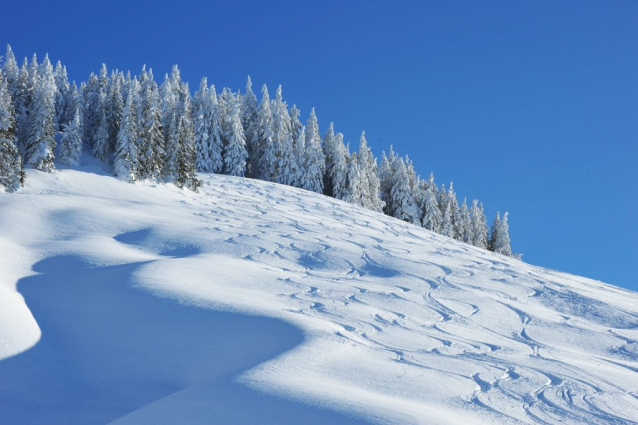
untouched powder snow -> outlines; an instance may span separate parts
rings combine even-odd
[[[179,190],[171,185],[125,184],[89,165],[46,174],[29,170],[25,188],[14,194],[0,194],[0,424],[291,424],[638,423],[638,294],[584,278],[540,268],[472,247],[382,215],[306,191],[248,179],[204,174],[200,194]]]

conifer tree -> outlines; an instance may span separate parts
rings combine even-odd
[[[246,171],[246,162],[248,155],[246,148],[245,135],[241,122],[241,114],[239,101],[235,101],[230,107],[230,129],[228,141],[224,150],[224,172],[229,175],[243,177]]]
[[[211,171],[215,173],[221,173],[223,169],[223,144],[222,135],[221,120],[218,101],[214,85],[212,85],[209,90],[211,112],[210,117],[210,126],[209,135],[210,139],[209,146],[210,149],[209,156],[211,163]]]
[[[334,196],[334,193],[332,180],[333,170],[340,154],[335,138],[334,127],[333,123],[331,122],[323,139],[323,150],[326,163],[326,167],[324,177],[324,194],[328,196]]]
[[[211,137],[210,133],[211,127],[211,115],[212,111],[210,94],[206,77],[203,77],[200,83],[200,86],[193,99],[193,122],[195,134],[196,158],[197,171],[208,173],[212,172],[212,162],[210,156],[211,150]]]
[[[471,216],[472,240],[472,244],[480,248],[487,249],[488,238],[488,229],[486,219],[483,210],[482,203],[479,207],[479,204],[477,200],[473,200],[471,208]]]
[[[53,69],[47,55],[39,69],[34,65],[30,71],[33,75],[35,88],[33,101],[31,107],[31,114],[29,118],[29,126],[28,141],[26,155],[26,161],[28,165],[38,170],[50,172],[55,169],[54,160],[55,138],[55,83],[53,75]],[[35,57],[33,63],[37,64]]]
[[[461,222],[460,227],[462,236],[461,240],[466,243],[473,244],[473,235],[471,219],[467,205],[467,201],[465,197],[461,206],[459,215]]]
[[[295,187],[301,188],[303,173],[304,175],[305,149],[305,138],[306,140],[305,129],[299,120],[300,113],[299,109],[294,105],[289,112],[293,145],[293,149],[297,166],[297,174],[295,177]]]
[[[140,179],[158,179],[162,176],[165,158],[164,139],[162,132],[162,128],[160,112],[161,108],[157,86],[153,83],[147,83],[143,94],[141,118],[141,127],[142,141],[139,156]]]
[[[265,83],[262,88],[262,98],[258,112],[258,146],[256,147],[258,158],[259,178],[266,181],[276,181],[276,154],[274,141],[271,104]]]
[[[250,76],[248,76],[245,89],[246,91],[242,98],[241,107],[241,120],[246,142],[246,148],[248,153],[247,170],[247,175],[252,177],[256,175],[255,171],[259,167],[255,161],[257,153],[256,148],[258,141],[258,102],[256,97],[252,90],[252,82]]]
[[[510,241],[508,219],[508,214],[506,211],[503,215],[502,219],[498,225],[498,230],[495,235],[492,244],[493,251],[510,257],[513,256],[511,248]]]
[[[495,251],[498,247],[499,240],[500,238],[500,234],[499,236],[501,225],[500,212],[497,212],[492,224],[490,231],[490,234],[488,242],[488,250]]]
[[[403,159],[399,158],[396,162],[396,168],[394,174],[394,184],[391,191],[390,197],[393,210],[393,216],[398,219],[414,224],[420,225],[417,204],[412,194],[406,166]]]
[[[313,108],[309,117],[306,129],[305,154],[303,166],[303,173],[301,181],[301,188],[319,193],[323,193],[323,177],[325,169],[325,160],[321,144],[321,138],[319,134],[319,129],[317,119],[314,108]]]
[[[347,187],[347,196],[344,200],[356,205],[362,206],[365,196],[361,182],[359,166],[356,153],[352,153],[348,160]]]
[[[422,226],[427,229],[436,232],[440,232],[441,230],[440,225],[443,218],[439,209],[437,197],[437,188],[434,182],[434,177],[431,173],[424,193],[423,204],[424,212],[422,222]]]
[[[360,139],[359,149],[357,157],[359,162],[359,167],[364,194],[364,207],[373,211],[382,212],[384,204],[380,197],[379,198],[380,186],[377,164],[376,160],[373,155],[371,150],[368,146],[365,136],[365,132],[362,132]]]
[[[344,143],[344,137],[342,133],[337,133],[335,137],[335,147],[332,159],[333,162],[329,177],[332,185],[332,196],[337,199],[343,200],[347,199],[348,193],[348,159],[350,155],[347,148]]]
[[[24,173],[22,169],[22,162],[15,141],[15,118],[14,109],[8,87],[8,81],[5,79],[2,71],[0,71],[0,186],[9,191],[17,190],[24,180]]]
[[[29,120],[31,113],[34,92],[34,88],[30,83],[28,62],[25,58],[19,73],[16,85],[16,93],[15,98],[12,98],[16,120],[16,130],[17,146],[20,153],[21,157],[26,158],[26,153],[28,144],[29,124]]]
[[[59,162],[65,165],[74,166],[79,165],[82,151],[82,132],[80,118],[80,112],[77,108],[73,118],[69,123],[63,125],[63,130],[60,141]]]
[[[99,94],[100,114],[100,118],[95,135],[93,147],[93,155],[97,158],[106,163],[108,163],[110,150],[109,129],[110,129],[108,117],[109,111],[106,99],[106,93],[101,89]]]
[[[109,149],[114,150],[117,142],[117,137],[119,130],[121,124],[124,106],[124,103],[122,95],[122,87],[124,78],[120,73],[115,73],[111,80],[108,96],[110,98],[109,107],[107,111],[109,142]]]
[[[446,202],[442,220],[440,233],[444,236],[452,238],[455,236],[452,220],[452,210],[450,202]]]
[[[120,129],[118,133],[114,163],[114,172],[117,178],[132,183],[138,180],[138,156],[137,141],[139,133],[137,112],[135,109],[134,91],[128,95],[124,109]]]
[[[68,98],[70,88],[66,68],[62,66],[60,61],[57,61],[54,73],[54,77],[56,88],[55,100],[56,122],[56,129],[61,130],[68,121],[69,120],[66,102]]]
[[[14,99],[17,95],[18,90],[19,68],[14,54],[10,46],[7,43],[6,49],[6,53],[4,57],[4,62],[3,62],[1,71],[7,83],[7,89],[11,99]],[[15,103],[13,103],[14,107],[15,110]]]
[[[291,120],[286,103],[282,99],[281,84],[277,90],[275,99],[272,104],[273,122],[273,136],[275,147],[276,164],[275,168],[276,172],[276,182],[287,185],[294,186],[297,184],[297,178],[299,174],[298,166],[293,148],[293,144]]]

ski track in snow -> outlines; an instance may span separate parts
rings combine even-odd
[[[0,288],[0,360],[0,409],[20,418],[20,410],[39,405],[29,397],[47,393],[41,381],[58,381],[63,394],[97,394],[104,424],[144,424],[210,423],[213,417],[224,423],[306,423],[313,417],[320,423],[577,423],[638,423],[638,294],[591,280],[533,266],[459,243],[408,224],[312,193],[258,181],[221,176],[205,176],[200,194],[179,191],[169,186],[128,185],[85,169],[44,174],[30,171],[26,188],[17,194],[0,194],[0,248],[3,252]],[[85,297],[96,297],[77,277],[66,281],[59,276],[99,276],[88,280],[106,285],[124,267],[129,275],[119,280],[120,299],[102,287],[103,299],[113,299],[112,310],[122,300],[141,299],[120,313],[133,323],[146,322],[140,334],[117,340],[110,332],[124,324],[94,318],[89,308],[74,310],[75,303],[91,305]],[[52,423],[45,406],[57,406],[57,414],[87,419],[92,411],[62,406],[54,398],[39,401],[43,417],[30,411],[31,423]],[[192,350],[187,355],[164,348],[149,352],[155,338],[180,339]],[[130,345],[137,347],[128,361],[113,353]],[[67,364],[74,356],[88,356],[85,368]],[[72,373],[56,378],[56,369],[62,362]],[[43,272],[43,264],[55,264],[55,273],[26,276]],[[183,319],[185,328],[166,329]],[[120,388],[131,385],[139,390],[130,394]],[[17,423],[0,414],[0,424]],[[217,331],[225,347],[215,346]],[[79,326],[83,313],[91,318]]]

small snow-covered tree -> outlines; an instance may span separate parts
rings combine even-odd
[[[321,138],[319,134],[319,129],[317,119],[314,108],[313,108],[309,117],[306,129],[305,151],[304,162],[302,167],[303,173],[301,180],[301,188],[319,193],[323,193],[323,177],[325,169],[325,159],[321,145]]]
[[[241,117],[242,125],[246,142],[246,148],[249,156],[247,163],[247,176],[256,176],[255,170],[259,167],[256,161],[257,157],[258,131],[258,125],[259,121],[258,116],[258,102],[256,97],[252,90],[252,82],[250,76],[248,76],[246,84],[245,93],[242,97],[241,108]]]
[[[135,109],[134,93],[129,93],[123,112],[122,122],[118,133],[114,163],[114,172],[117,178],[131,183],[138,180],[138,155],[137,142],[139,134],[137,111]]]
[[[212,108],[210,95],[206,76],[200,81],[200,86],[193,99],[193,121],[195,136],[196,158],[196,163],[198,171],[208,173],[213,171],[212,162],[210,158],[211,148],[210,144],[211,140],[210,129]]]
[[[277,90],[275,99],[272,103],[273,123],[273,135],[275,147],[276,165],[276,182],[287,185],[293,186],[297,185],[297,180],[299,173],[298,166],[293,146],[293,139],[291,121],[287,106],[283,100],[281,86],[279,86]]]
[[[210,117],[209,142],[209,147],[210,149],[209,156],[211,163],[211,171],[215,173],[221,173],[223,168],[223,144],[222,135],[221,120],[218,100],[217,97],[215,88],[212,84],[209,90],[211,113]]]
[[[108,116],[109,112],[108,106],[106,100],[106,94],[104,91],[100,91],[99,95],[100,109],[100,117],[94,140],[93,149],[93,155],[102,161],[108,163],[110,150],[110,143],[109,132],[110,128]]]
[[[419,225],[419,214],[417,204],[413,196],[404,160],[400,158],[395,162],[396,166],[394,173],[394,184],[390,194],[390,198],[393,210],[393,217],[414,224]]]
[[[65,165],[75,166],[79,165],[82,151],[82,133],[79,108],[78,110],[77,108],[73,118],[69,123],[63,125],[63,130],[60,141],[59,162]]]
[[[23,182],[24,176],[21,159],[15,141],[15,116],[7,81],[0,70],[0,186],[10,191],[16,190]]]
[[[380,184],[377,163],[371,150],[368,146],[365,136],[365,132],[361,133],[359,148],[357,157],[359,162],[359,167],[364,194],[364,207],[373,211],[382,212],[384,204],[380,197]]]
[[[267,181],[276,181],[276,154],[274,138],[271,105],[267,88],[265,83],[262,88],[262,98],[258,112],[258,145],[255,149],[259,158],[258,161],[258,175],[260,179]]]
[[[506,211],[503,215],[502,220],[496,221],[493,226],[493,234],[490,243],[493,251],[507,256],[512,256],[512,252],[510,242],[508,219],[508,214]],[[494,231],[495,227],[497,231]],[[498,213],[497,216],[498,219]]]
[[[436,232],[440,232],[441,228],[440,229],[441,222],[443,217],[439,208],[437,197],[438,191],[434,182],[434,178],[433,174],[430,174],[429,180],[423,195],[423,204],[424,212],[422,222],[422,226],[427,229]]]
[[[35,85],[34,90],[34,94],[29,121],[29,128],[27,149],[26,156],[26,163],[37,170],[50,172],[55,169],[54,160],[55,138],[55,83],[53,75],[53,69],[47,55],[40,67],[32,71]],[[35,57],[33,63],[37,64]]]
[[[347,195],[344,200],[353,204],[361,206],[364,201],[365,194],[361,183],[360,172],[356,153],[352,153],[348,160],[347,187]]]
[[[347,148],[344,143],[344,137],[342,133],[337,133],[335,136],[335,147],[332,159],[332,166],[330,170],[329,178],[331,182],[332,192],[332,196],[337,199],[343,200],[347,199],[348,193],[348,159],[350,155]]]
[[[500,238],[499,233],[500,233],[501,223],[500,212],[497,212],[492,224],[490,231],[490,235],[488,241],[488,250],[493,251],[498,247],[498,242]]]
[[[488,229],[485,215],[484,214],[482,204],[479,206],[478,200],[473,200],[472,205],[470,210],[471,214],[472,242],[473,245],[487,250],[488,242]]]
[[[334,124],[331,122],[323,139],[323,149],[326,165],[324,177],[324,194],[328,196],[334,196],[332,179],[333,169],[337,160],[341,153],[338,149],[336,142],[336,137],[334,131]]]
[[[248,155],[246,148],[245,134],[241,123],[240,106],[238,101],[236,101],[230,106],[231,110],[229,111],[230,117],[228,141],[224,149],[224,172],[229,175],[243,177],[246,171],[246,162]]]

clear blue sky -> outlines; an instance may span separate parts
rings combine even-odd
[[[579,274],[638,290],[638,165],[638,2],[634,1],[344,1],[232,1],[170,2],[162,1],[54,2],[41,0],[27,3],[3,2],[0,42],[11,44],[18,59],[35,51],[67,64],[71,79],[83,80],[104,61],[111,68],[139,70],[144,62],[153,68],[159,80],[176,62],[194,89],[203,75],[218,87],[243,88],[247,73],[258,87],[267,82],[272,94],[280,82],[289,105],[295,102],[305,116],[315,105],[323,134],[330,120],[355,146],[363,129],[377,156],[392,143],[400,154],[409,154],[422,177],[434,171],[438,184],[452,180],[459,195],[483,200],[491,219],[496,210],[509,210],[513,246],[530,263]]]

